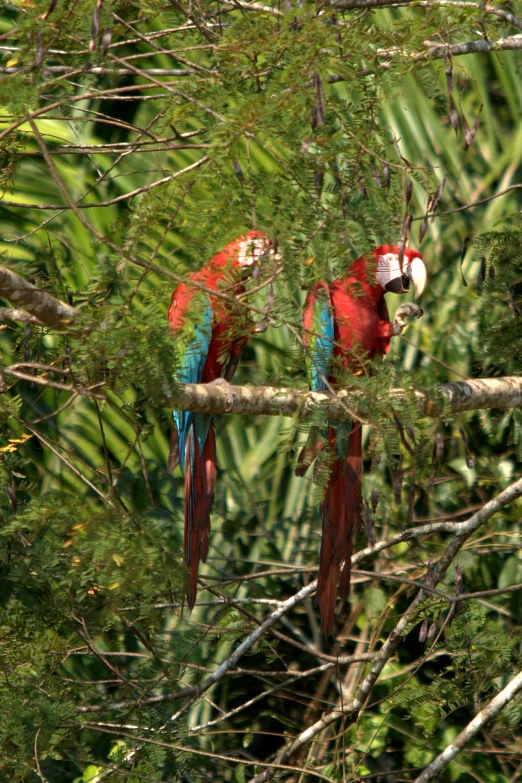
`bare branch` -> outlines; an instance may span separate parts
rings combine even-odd
[[[365,9],[387,7],[397,4],[397,0],[338,0],[335,2],[330,4],[330,8],[337,10]],[[414,2],[414,0],[410,0],[404,3],[406,5]]]
[[[256,11],[270,14],[277,17],[283,17],[284,15],[282,11],[275,7],[268,6],[253,2],[247,3],[242,3],[238,0],[234,0],[234,2],[227,2],[227,0],[219,0],[221,5],[232,10],[235,8],[240,8],[246,11]]]
[[[199,732],[208,728],[219,724],[227,720],[262,700],[288,686],[300,680],[325,672],[338,665],[336,661],[327,663],[317,667],[303,672],[299,672],[282,683],[278,683],[274,686],[263,691],[250,699],[213,720],[209,720],[207,723],[188,728],[191,733]],[[363,660],[369,660],[367,653]],[[358,658],[356,655],[352,657],[354,661]]]
[[[438,209],[436,213],[428,213],[425,217],[438,217],[448,215],[467,210],[491,201],[504,195],[511,191],[522,188],[522,184],[513,184],[507,188],[491,196],[476,201],[460,207],[441,212]],[[425,216],[413,217],[414,221],[422,220]]]
[[[488,4],[484,5],[473,2],[465,2],[461,0],[421,0],[421,2],[416,2],[416,0],[338,0],[331,4],[330,8],[341,10],[348,10],[362,8],[366,9],[388,7],[401,7],[413,5],[424,7],[442,7],[447,6],[458,7],[478,11],[482,14],[489,14],[498,16],[520,28],[522,25],[522,21],[507,11]]]
[[[62,392],[68,392],[106,401],[107,399],[106,395],[98,391],[100,383],[90,387],[70,385],[49,380],[48,378],[41,375],[34,375],[18,370],[17,367],[22,365],[13,365],[13,366],[2,368],[0,378],[5,374],[18,379],[50,388],[54,388]],[[56,368],[51,368],[46,372],[57,372]],[[0,391],[5,390],[5,386],[0,385]]]
[[[486,40],[471,41],[458,44],[441,44],[425,40],[426,52],[412,52],[404,47],[377,50],[376,54],[382,61],[379,66],[386,70],[390,68],[392,58],[399,56],[406,58],[414,62],[420,62],[429,60],[442,59],[448,55],[455,57],[475,53],[489,53],[495,51],[522,50],[522,33],[517,35],[500,38],[496,41]],[[337,83],[349,80],[352,77],[336,74],[330,74],[327,78],[328,83]],[[364,75],[369,75],[373,73],[372,69],[367,67],[360,69],[359,74]],[[386,2],[383,6],[394,6],[398,4]],[[360,7],[367,7],[362,4],[363,0]]]
[[[426,53],[417,55],[413,57],[414,60],[429,59],[443,59],[445,55],[449,54],[454,57],[474,53],[484,53],[496,51],[515,50],[522,49],[522,34],[500,38],[496,41],[490,40],[481,40],[449,45],[442,45],[430,42],[426,42],[428,49]]]
[[[270,773],[279,769],[292,771],[313,776],[328,783],[332,783],[332,778],[316,770],[309,768],[257,761],[250,761],[246,758],[233,756],[228,754],[224,755],[211,751],[206,751],[188,746],[186,744],[182,746],[153,739],[148,737],[139,736],[139,742],[167,748],[213,759],[214,761],[219,760],[244,765],[248,764],[266,768]],[[135,740],[136,736],[123,731],[118,727],[117,731],[111,730],[106,723],[100,724],[92,722],[86,725],[96,728],[99,724],[109,734],[115,734]],[[105,777],[109,771],[113,771],[114,767],[103,772],[96,777],[98,781]],[[127,754],[126,760],[130,760],[136,752],[136,748]],[[139,727],[134,725],[133,729]]]
[[[150,74],[156,76],[175,76],[177,77],[190,76],[198,72],[196,69],[174,69],[152,68],[141,69],[144,74]],[[87,73],[98,75],[116,75],[123,76],[130,75],[135,72],[130,69],[122,68],[92,67]],[[78,72],[67,66],[45,66],[45,72],[72,75]],[[22,73],[28,70],[26,66],[5,66],[0,68],[0,74],[8,74]]]
[[[377,50],[377,55],[383,58],[391,58],[397,56],[405,57],[415,62],[436,59],[443,59],[449,56],[453,57],[476,53],[487,53],[495,51],[517,50],[522,49],[522,34],[500,38],[496,41],[483,39],[476,41],[470,41],[457,44],[441,44],[437,42],[425,41],[424,45],[428,48],[425,52],[411,52],[403,47]]]
[[[269,630],[280,619],[295,606],[314,593],[317,585],[316,579],[289,599],[279,603],[278,609],[271,614],[247,637],[224,663],[199,686],[190,686],[165,696],[148,697],[148,701],[142,699],[140,703],[153,703],[163,700],[177,700],[188,697],[194,697],[170,720],[173,720],[202,694],[225,676],[233,671],[234,664],[251,648],[264,632]],[[352,566],[362,561],[398,544],[438,532],[455,532],[460,522],[436,522],[407,529],[358,552],[352,556]],[[81,713],[98,712],[120,709],[129,709],[132,705],[129,701],[120,703],[77,706],[76,710]],[[339,665],[349,664],[357,660],[371,660],[375,655],[328,656],[314,650],[313,654]],[[265,576],[267,572],[256,575],[260,577]]]
[[[77,313],[75,308],[55,298],[49,294],[41,290],[4,266],[0,266],[0,296],[10,301],[15,305],[27,311],[23,316],[20,309],[12,310],[1,308],[0,319],[28,321],[34,320],[34,322],[56,327],[71,323],[74,319]]]
[[[67,98],[68,104],[91,99],[102,100],[122,99],[123,94],[134,92],[142,92],[149,89],[156,89],[156,83],[146,84],[139,83],[125,86],[118,85],[117,87],[104,90],[96,90],[86,93],[81,92],[79,95],[72,95]],[[32,120],[62,107],[62,101],[60,100],[36,109],[30,115]],[[27,115],[19,117],[0,133],[0,141],[4,138],[8,136],[28,120]],[[171,84],[177,84],[177,82],[161,82],[161,87],[166,89]],[[152,99],[157,99],[159,95],[149,96]],[[138,100],[142,100],[144,96],[140,95]]]
[[[431,783],[465,747],[467,743],[481,731],[487,723],[497,716],[514,698],[522,689],[522,670],[510,683],[491,700],[487,706],[478,713],[474,718],[445,749],[434,761],[430,763],[422,773],[415,779],[415,783]]]
[[[296,414],[305,417],[322,407],[329,419],[338,419],[346,416],[346,403],[357,406],[362,396],[362,390],[355,382],[353,387],[342,389],[336,396],[291,388],[236,386],[227,388],[223,385],[205,384],[179,384],[168,402],[178,409],[202,413],[223,414],[280,415],[289,416]],[[415,398],[421,414],[435,418],[445,411],[454,412],[493,408],[509,408],[522,404],[522,377],[501,377],[500,378],[476,379],[439,385],[432,391],[393,389],[385,391],[387,397],[405,398],[409,394]]]
[[[522,30],[522,20],[512,14],[508,11],[491,5],[483,5],[465,0],[421,0],[415,3],[416,7],[429,7],[433,8],[440,7],[455,7],[467,9],[474,9],[482,15],[486,14],[497,16],[512,24]],[[396,5],[406,5],[409,3],[400,2]]]
[[[43,322],[25,310],[13,308],[0,307],[0,322],[27,322],[34,323],[38,325],[43,325]]]
[[[35,736],[34,745],[34,755],[39,777],[42,783],[47,783],[47,779],[44,776],[41,767],[38,752],[38,737],[41,730],[41,726],[37,731]]]
[[[443,600],[449,603],[460,603],[467,600],[474,600],[478,598],[502,595],[507,593],[518,592],[522,590],[522,584],[519,583],[505,587],[467,593],[459,593],[454,596],[440,590],[434,588],[428,587],[416,580],[398,576],[394,574],[376,571],[367,571],[359,569],[353,569],[351,573],[354,575],[361,575],[378,580],[389,581],[414,587],[425,590],[435,596],[439,596]]]
[[[212,44],[215,42],[215,33],[207,28],[189,9],[185,9],[178,0],[169,0],[172,6],[193,23],[205,38]]]
[[[427,590],[421,589],[399,621],[392,632],[376,655],[370,670],[358,690],[354,698],[344,705],[343,711],[336,709],[324,715],[300,734],[294,741],[286,745],[275,759],[276,763],[284,763],[300,748],[305,745],[343,715],[354,721],[370,694],[385,665],[395,653],[408,626],[415,618],[429,594]],[[464,544],[473,533],[503,507],[509,504],[522,495],[522,479],[519,479],[502,492],[495,498],[487,503],[475,514],[467,520],[455,525],[455,534],[435,567],[426,580],[426,587],[433,588],[439,583]],[[271,776],[270,770],[265,770],[251,779],[249,783],[265,783]]]

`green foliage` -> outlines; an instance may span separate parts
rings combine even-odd
[[[452,621],[445,636],[444,654],[450,660],[427,686],[416,679],[406,683],[393,698],[393,703],[407,710],[409,715],[428,737],[438,730],[442,722],[449,719],[460,708],[473,707],[473,703],[481,704],[492,694],[493,685],[498,686],[499,678],[505,679],[511,672],[516,673],[517,668],[511,660],[520,643],[520,633],[507,632],[502,624],[487,618],[484,607],[477,605],[466,605]]]
[[[239,306],[256,322],[269,314],[270,328],[250,339],[235,377],[236,382],[307,387],[300,318],[305,292],[320,279],[332,280],[375,244],[398,241],[407,213],[415,215],[409,243],[421,247],[429,272],[423,318],[392,343],[391,355],[344,382],[360,392],[364,427],[366,519],[381,539],[430,521],[463,519],[521,475],[522,427],[518,410],[419,418],[414,392],[442,382],[520,372],[522,253],[520,190],[432,221],[421,244],[419,230],[429,197],[446,177],[439,213],[495,195],[520,180],[522,92],[517,51],[441,59],[418,58],[426,40],[451,44],[510,35],[520,28],[489,7],[441,5],[346,10],[309,3],[190,3],[198,25],[170,3],[13,1],[1,17],[1,187],[0,235],[2,263],[80,310],[76,323],[61,330],[9,322],[0,332],[1,360],[35,379],[5,374],[0,396],[0,543],[2,582],[0,625],[0,781],[246,781],[284,745],[330,710],[345,706],[368,670],[369,662],[337,663],[338,656],[378,650],[410,602],[414,586],[444,551],[449,532],[402,542],[361,564],[365,575],[354,574],[350,608],[339,606],[336,645],[322,639],[312,600],[299,603],[204,696],[176,695],[214,672],[273,609],[314,577],[318,561],[321,499],[329,455],[302,480],[294,476],[295,458],[311,427],[324,431],[320,416],[304,424],[284,417],[225,417],[217,421],[219,471],[209,556],[193,613],[183,607],[185,569],[182,564],[183,480],[166,475],[171,393],[181,345],[172,339],[165,322],[171,290],[229,241],[255,226],[277,241],[283,266],[244,280],[249,296]],[[408,778],[438,754],[520,667],[520,592],[463,601],[451,618],[448,601],[433,595],[411,623],[354,724],[338,722],[292,758],[277,779],[291,781]],[[503,588],[522,582],[519,509],[515,503],[491,519],[458,555],[467,591]],[[520,751],[521,700],[516,698],[448,772],[448,780],[506,782],[515,779]],[[78,210],[67,208],[26,117],[31,110],[58,177]],[[446,70],[451,64],[461,128],[456,136],[449,122]],[[462,117],[479,124],[474,144],[464,150]],[[184,337],[189,341],[199,312],[195,306]],[[455,594],[452,572],[439,589]],[[423,622],[433,635],[418,641]],[[408,180],[414,184],[410,205],[405,197]],[[433,451],[437,433],[445,454]]]

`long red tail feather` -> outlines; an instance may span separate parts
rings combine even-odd
[[[189,568],[189,580],[187,600],[188,605],[191,610],[196,600],[198,572],[200,561],[205,562],[208,554],[210,527],[210,516],[213,503],[216,478],[216,450],[214,429],[212,423],[202,451],[200,454],[196,438],[187,441],[185,479],[185,516],[184,539],[184,556],[185,562]],[[195,452],[192,458],[192,448]]]
[[[353,542],[360,529],[361,513],[362,451],[361,426],[353,426],[349,437],[346,458],[335,458],[323,503],[323,529],[317,591],[317,601],[320,611],[324,636],[328,638],[332,633],[337,593],[344,600],[349,592],[351,569],[351,558]],[[336,439],[334,427],[329,427],[329,438],[330,448],[336,453]]]

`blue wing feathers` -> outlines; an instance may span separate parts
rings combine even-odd
[[[194,326],[194,330],[174,374],[175,379],[182,383],[197,383],[201,381],[212,337],[212,312],[210,304],[207,298],[206,305],[198,316],[198,321]],[[173,410],[173,417],[178,433],[179,463],[183,472],[184,470],[187,440],[193,423],[198,441],[199,450],[201,454],[207,436],[211,417],[186,411]]]
[[[328,378],[332,371],[331,367],[333,351],[335,325],[329,302],[322,302],[317,305],[315,328],[318,334],[315,343],[315,349],[312,355],[314,360],[315,378],[312,378],[312,391],[326,391],[326,385],[322,377]],[[335,426],[335,443],[339,459],[343,459],[346,453],[352,425],[351,421],[338,421],[334,423],[329,422],[330,426]]]
[[[311,364],[310,373],[310,383],[312,391],[325,391],[326,387],[323,377],[328,378],[331,371],[331,362],[333,351],[334,329],[334,321],[329,304],[323,300],[319,300],[316,306],[316,311],[314,321],[314,330],[318,333],[311,342],[310,359]]]
[[[326,385],[324,378],[328,378],[332,372],[331,366],[333,353],[335,324],[331,309],[330,302],[319,298],[314,307],[314,330],[316,334],[313,340],[313,349],[310,345],[310,386],[313,391],[326,391]],[[338,455],[341,459],[346,451],[348,440],[351,430],[351,422],[336,422],[334,426],[336,431],[336,446]],[[326,429],[323,434],[327,436]]]

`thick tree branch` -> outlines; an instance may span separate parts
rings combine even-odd
[[[293,415],[297,413],[305,417],[319,408],[323,408],[331,420],[346,417],[346,404],[356,407],[362,395],[362,389],[355,384],[353,388],[342,389],[334,398],[327,394],[307,391],[292,388],[232,386],[213,384],[179,384],[169,401],[177,409],[210,414]],[[522,377],[501,377],[485,379],[471,379],[467,381],[442,384],[432,391],[393,389],[384,391],[386,395],[400,399],[409,394],[415,397],[421,414],[434,417],[444,412],[457,412],[488,408],[509,408],[522,404]]]
[[[0,266],[0,296],[12,302],[18,309],[12,310],[5,308],[0,308],[0,320],[9,320],[32,321],[54,327],[64,325],[73,321],[77,311],[71,306],[42,291],[4,266]],[[27,312],[20,311],[20,307]]]
[[[24,310],[15,308],[0,307],[0,322],[27,322],[34,323],[38,325],[43,325],[42,321]]]
[[[510,683],[491,700],[487,706],[478,713],[474,718],[431,764],[416,778],[415,783],[431,783],[464,748],[468,742],[482,730],[488,722],[497,716],[514,698],[522,689],[522,670]]]

